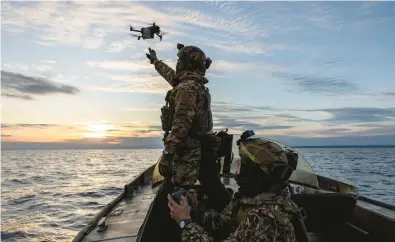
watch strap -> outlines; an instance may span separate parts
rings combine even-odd
[[[184,219],[186,220],[181,220],[180,225],[182,221],[183,223],[184,221],[184,226],[181,228],[184,229],[188,224],[192,223],[192,220],[190,219]]]

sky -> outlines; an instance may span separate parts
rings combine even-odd
[[[174,68],[177,59],[177,43],[199,46],[213,62],[206,74],[211,95],[215,131],[227,128],[235,135],[252,128],[258,135],[276,139],[291,145],[395,145],[395,6],[395,2],[144,2],[67,1],[23,2],[1,1],[1,138],[2,149],[113,148],[136,148],[161,147],[160,110],[170,86],[155,70],[146,57],[148,46],[156,50],[158,58]],[[154,20],[164,33],[163,39],[141,40],[130,36],[129,27],[139,28],[149,26]]]

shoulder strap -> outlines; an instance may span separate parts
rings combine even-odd
[[[306,218],[306,214],[303,208],[298,207],[296,203],[294,201],[290,200],[289,199],[289,204],[292,211],[291,221],[294,228],[295,234],[295,235],[297,242],[309,242],[309,240],[306,227],[304,223],[304,221]]]
[[[167,93],[165,97],[166,105],[167,107],[169,103],[169,101],[170,95],[173,89],[170,89]]]

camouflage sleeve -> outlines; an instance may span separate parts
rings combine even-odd
[[[255,209],[250,211],[246,218],[243,219],[235,231],[229,235],[226,239],[218,239],[224,242],[249,241],[257,241],[270,242],[274,241],[291,242],[296,242],[294,230],[291,223],[285,217],[281,220],[277,221],[273,219],[279,215],[275,209],[268,209],[263,208],[259,209]],[[208,241],[214,241],[213,237],[210,237],[209,232],[202,227],[195,223],[191,223],[186,226],[182,232],[182,241],[191,241],[195,242]],[[219,241],[216,237],[215,241]]]
[[[202,217],[201,220],[201,226],[212,236],[217,240],[223,239],[229,236],[229,234],[232,232],[231,227],[232,229],[231,222],[231,217],[225,215],[221,213],[222,214],[220,214],[213,210],[209,210],[209,211],[204,212]]]
[[[174,70],[170,67],[161,61],[155,61],[154,64],[156,71],[169,83],[172,87],[176,86],[177,82],[176,83],[175,77],[176,75]]]
[[[195,223],[190,223],[183,229],[181,234],[181,238],[183,242],[212,242],[215,240],[214,239],[210,237],[206,231],[199,225]]]
[[[219,239],[215,238],[215,241],[229,242],[244,241],[258,241],[269,242],[276,241],[276,231],[273,226],[271,219],[272,218],[259,216],[259,214],[252,212],[242,221],[236,231],[223,239]],[[197,242],[214,241],[214,238],[210,236],[208,232],[204,228],[199,225],[195,223],[188,224],[183,230],[181,236],[183,242],[186,241]],[[287,242],[287,240],[283,240]]]
[[[221,214],[212,209],[208,210],[201,210],[197,211],[196,222],[216,240],[220,240],[228,237],[232,231],[232,229],[238,226],[233,226],[233,222],[231,218],[234,217],[232,214],[234,204],[232,201],[221,213]]]
[[[164,142],[165,148],[168,152],[175,154],[177,151],[185,141],[188,136],[189,131],[192,125],[192,123],[195,113],[195,109],[197,97],[197,94],[191,87],[187,82],[179,84],[176,88],[175,105],[172,126],[172,130]]]
[[[294,231],[292,226],[288,226],[289,228],[285,228],[274,219],[273,218],[277,216],[272,211],[268,211],[264,209],[256,209],[249,212],[248,216],[241,222],[233,234],[223,241],[225,242],[244,241],[257,241],[270,242],[274,241],[291,242],[296,242]]]

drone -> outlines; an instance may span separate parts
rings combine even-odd
[[[155,21],[152,26],[143,28],[140,29],[142,30],[135,30],[131,25],[130,27],[130,31],[137,32],[141,33],[141,36],[130,34],[130,35],[138,38],[139,41],[142,37],[143,40],[148,39],[153,39],[155,34],[160,38],[160,42],[162,39],[163,32],[161,35],[160,27],[156,25],[155,26]]]

